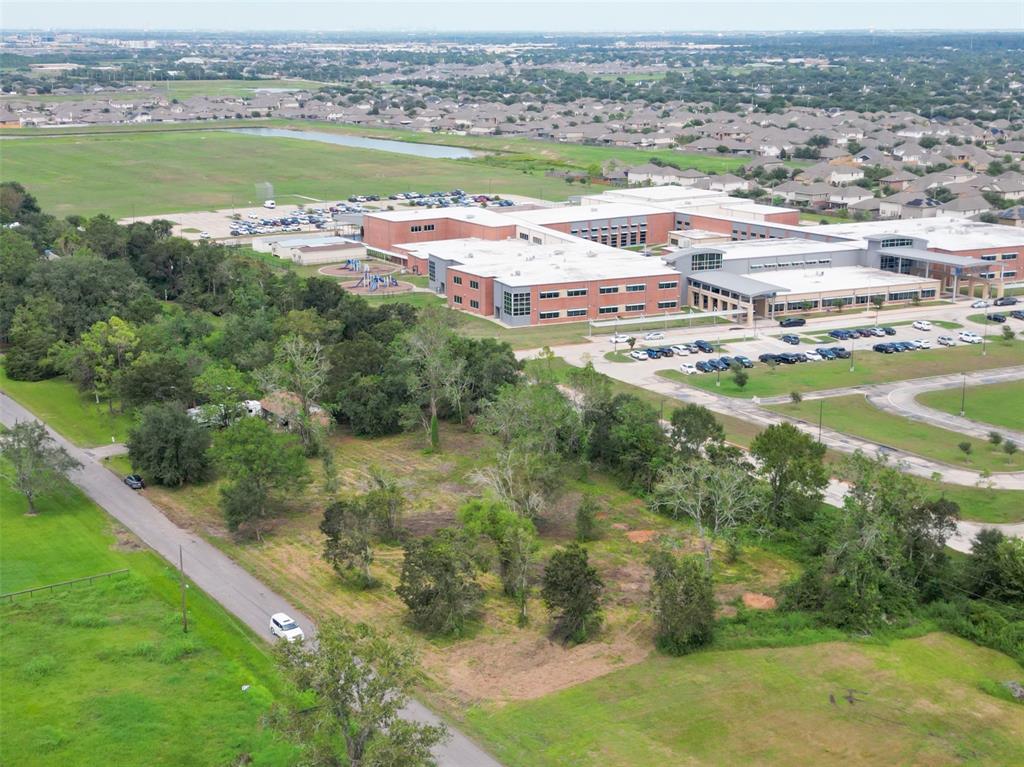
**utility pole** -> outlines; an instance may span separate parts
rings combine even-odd
[[[823,396],[819,402],[819,409],[818,432],[818,440],[819,444],[821,443],[822,433],[823,410],[824,398]]]
[[[855,346],[856,340],[851,338],[851,344],[850,365],[849,372],[853,373],[855,369],[854,362],[854,356]]]
[[[182,547],[179,543],[179,577],[181,597],[182,621],[183,633],[188,633],[187,607],[186,600],[186,586],[183,568],[183,556]]]
[[[987,334],[988,318],[988,314],[986,314],[985,317],[984,331],[982,337],[982,345],[981,352],[982,356],[987,356],[986,344]]]
[[[967,381],[966,377],[966,373],[962,373],[962,390],[961,405],[959,413],[960,417],[964,417],[965,413],[965,408],[966,386]]]

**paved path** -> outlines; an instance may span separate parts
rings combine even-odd
[[[177,567],[180,546],[183,553],[185,574],[198,586],[267,641],[272,641],[268,630],[269,616],[276,612],[285,612],[297,620],[311,637],[315,635],[315,626],[312,620],[209,543],[172,523],[142,495],[129,489],[95,457],[97,451],[78,448],[48,427],[50,435],[84,466],[70,477],[85,493],[156,552]],[[460,731],[450,728],[450,740],[437,751],[439,762],[446,767],[500,767],[497,762]],[[37,420],[33,414],[0,391],[0,422],[9,428],[19,421]],[[411,720],[436,723],[440,720],[418,701],[411,701],[402,714]]]

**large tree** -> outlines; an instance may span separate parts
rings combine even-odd
[[[285,338],[276,346],[273,363],[257,372],[257,378],[265,391],[281,391],[295,396],[296,410],[287,414],[289,422],[297,425],[300,438],[307,455],[316,455],[322,447],[321,431],[313,414],[313,408],[318,406],[318,402],[324,392],[329,366],[319,341],[310,341],[300,335],[293,335]]]
[[[400,340],[400,351],[409,369],[408,387],[417,399],[407,409],[407,422],[418,421],[424,425],[428,433],[431,447],[436,450],[440,448],[439,417],[442,406],[454,399],[460,400],[465,388],[466,370],[465,359],[456,355],[452,343],[455,337],[450,314],[447,310],[432,307],[421,312],[416,323]]]
[[[407,645],[398,644],[364,624],[350,624],[335,617],[321,623],[315,647],[302,643],[281,643],[277,650],[278,662],[296,687],[295,705],[289,712],[288,720],[303,750],[303,763],[320,767],[400,767],[432,767],[437,764],[431,750],[448,737],[444,725],[425,725],[401,718],[401,712],[420,677],[413,652]]]
[[[97,403],[102,399],[107,401],[109,410],[113,413],[113,402],[120,378],[138,354],[139,339],[134,325],[115,315],[106,320],[101,320],[95,323],[82,335],[77,344],[65,346],[55,351],[57,363],[82,389],[93,392]]]
[[[41,423],[34,421],[22,421],[16,423],[10,430],[0,434],[0,455],[4,457],[3,473],[14,489],[25,497],[28,509],[27,514],[34,515],[38,513],[36,502],[41,494],[64,486],[68,473],[81,467],[80,462],[70,456],[64,448],[56,443]]]
[[[355,572],[360,586],[367,588],[375,584],[369,568],[373,561],[372,532],[373,522],[372,511],[364,496],[339,499],[325,508],[320,530],[325,536],[323,557],[339,575]]]
[[[559,548],[553,553],[544,570],[542,582],[542,597],[554,620],[554,634],[566,642],[579,643],[585,641],[600,628],[603,618],[600,606],[600,601],[604,586],[597,572],[589,563],[587,550],[576,541],[563,548]]]
[[[825,446],[787,422],[771,426],[757,435],[751,443],[751,452],[756,460],[760,474],[766,479],[769,489],[769,510],[773,524],[783,527],[812,516],[823,496],[823,492],[828,483],[828,474],[824,466]]]
[[[710,641],[714,625],[715,603],[711,577],[697,557],[678,558],[667,551],[659,550],[650,555],[649,564],[653,572],[651,595],[656,631],[656,644],[662,651],[672,655],[683,655]]]
[[[413,540],[406,544],[400,579],[396,592],[409,609],[414,623],[420,628],[432,633],[447,635],[458,635],[462,633],[468,620],[477,613],[484,592],[476,580],[477,567],[471,555],[472,545],[462,532],[446,528],[424,538]]]
[[[141,472],[145,478],[159,484],[179,487],[187,483],[201,482],[208,476],[209,460],[207,453],[211,442],[209,432],[190,417],[181,406],[171,403],[149,405],[144,409],[140,421],[130,432],[128,440],[128,449],[133,468]]]
[[[671,418],[671,439],[674,447],[688,457],[698,455],[710,444],[720,444],[724,442],[725,436],[724,428],[707,408],[700,405],[689,403],[673,411]]]

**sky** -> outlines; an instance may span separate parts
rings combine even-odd
[[[117,0],[110,2],[87,0],[3,0],[0,4],[1,29],[150,29],[258,31],[291,30],[413,32],[457,31],[462,32],[509,31],[561,33],[572,32],[597,33],[718,31],[987,29],[1008,30],[1024,29],[1024,0],[606,0],[402,0],[298,0],[291,2],[280,0]]]

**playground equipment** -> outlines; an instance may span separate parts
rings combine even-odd
[[[362,271],[363,269],[360,259],[347,259],[342,268],[349,271]],[[365,270],[368,271],[368,268]]]
[[[380,275],[372,273],[367,268],[358,282],[351,287],[356,288],[366,288],[370,293],[374,292],[380,288],[397,288],[399,285],[398,280],[392,275]]]

